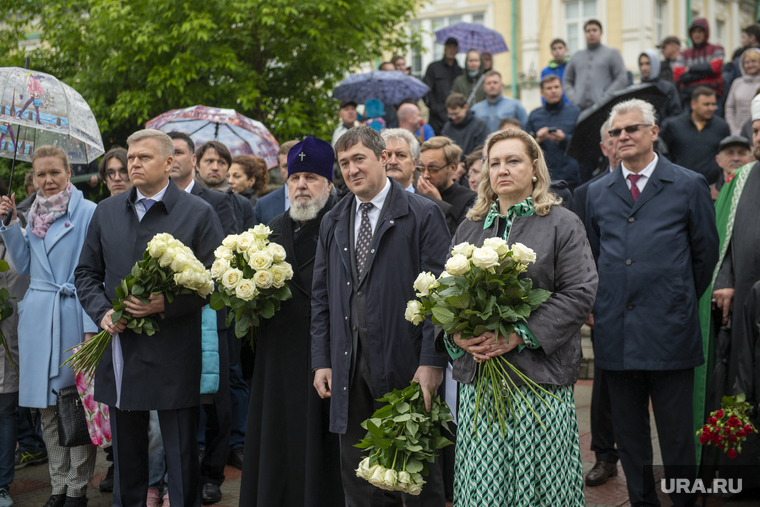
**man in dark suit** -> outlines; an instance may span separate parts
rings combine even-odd
[[[288,167],[287,158],[289,150],[296,145],[298,141],[292,140],[281,145],[278,154],[278,159],[279,169],[285,182],[283,186],[262,197],[257,201],[254,212],[256,224],[267,224],[275,217],[283,213],[289,209],[290,204],[288,196],[287,180],[288,176]]]
[[[697,301],[709,284],[718,256],[718,239],[713,206],[705,176],[671,163],[653,151],[658,134],[653,105],[634,98],[616,105],[610,115],[610,134],[622,163],[610,174],[589,186],[587,198],[587,233],[599,270],[599,288],[594,309],[595,363],[606,371],[611,401],[615,440],[626,477],[631,505],[658,505],[653,472],[643,468],[652,462],[649,409],[650,397],[660,436],[660,445],[667,478],[694,480],[696,459],[693,420],[694,368],[704,363]],[[697,495],[675,492],[670,494],[675,506],[693,506]]]
[[[605,371],[595,363],[592,391],[591,412],[590,422],[591,426],[591,450],[595,452],[596,462],[585,478],[586,485],[592,487],[604,485],[608,478],[618,475],[617,463],[619,458],[615,444],[609,392]],[[600,147],[608,162],[597,176],[575,189],[573,210],[585,225],[586,209],[586,199],[589,186],[594,182],[610,174],[616,168],[620,161],[614,146],[614,140],[609,134],[609,120],[602,125],[600,132]],[[594,341],[594,314],[592,312],[586,322],[591,329],[591,340]]]
[[[344,180],[352,193],[338,203],[322,220],[313,274],[311,335],[312,339],[312,367],[315,371],[314,385],[321,397],[331,399],[330,431],[340,434],[342,479],[347,505],[358,506],[401,505],[399,494],[383,491],[357,477],[354,470],[362,458],[362,451],[353,446],[367,434],[360,424],[378,408],[374,400],[389,391],[406,387],[412,380],[420,383],[429,410],[431,397],[441,383],[447,360],[435,347],[434,325],[429,321],[414,329],[403,321],[404,302],[414,297],[413,283],[419,272],[428,271],[436,274],[442,273],[450,239],[443,213],[434,203],[405,191],[396,181],[387,177],[384,169],[387,159],[384,142],[379,133],[364,125],[347,131],[336,143],[335,149]],[[445,502],[439,459],[431,467],[426,486],[419,497],[405,497],[406,506],[442,506]]]
[[[205,416],[205,445],[201,465],[202,503],[215,503],[221,500],[221,486],[225,480],[224,469],[227,460],[232,426],[232,413],[230,393],[230,362],[235,358],[230,356],[230,350],[226,323],[227,309],[217,311],[217,328],[219,336],[219,386],[217,392],[208,399],[202,400]],[[239,233],[231,200],[234,196],[197,185],[194,180],[196,158],[193,141],[187,134],[176,132],[167,133],[174,144],[174,161],[170,175],[172,181],[179,189],[201,198],[213,207],[222,225],[225,236]]]
[[[115,288],[142,256],[148,242],[159,232],[169,233],[192,250],[207,268],[214,260],[213,252],[223,239],[222,227],[212,207],[201,199],[180,190],[169,178],[173,162],[173,142],[166,134],[153,130],[142,130],[129,137],[128,168],[133,190],[102,201],[93,215],[75,274],[77,293],[85,312],[115,337],[107,347],[96,372],[95,399],[110,406],[115,463],[114,505],[136,507],[144,505],[148,487],[147,461],[149,410],[157,410],[165,449],[169,479],[169,494],[175,504],[189,507],[200,505],[199,468],[196,433],[200,400],[201,349],[201,309],[207,300],[195,294],[176,296],[171,304],[161,294],[150,296],[148,305],[133,297],[125,304],[132,316],[139,317],[163,313],[159,331],[153,336],[139,335],[126,328],[124,319],[112,323],[111,314]]]
[[[449,138],[442,136],[436,136],[423,143],[420,148],[419,169],[421,174],[417,186],[418,191],[441,200],[451,205],[458,225],[465,219],[467,212],[473,205],[477,197],[477,193],[459,184],[453,183],[453,178],[460,160],[462,149]]]
[[[418,191],[413,183],[414,173],[417,168],[419,149],[419,142],[407,129],[386,129],[381,135],[385,141],[388,158],[385,166],[386,174],[397,181],[407,191],[435,202],[441,209],[445,216],[452,237],[458,226],[457,218],[454,214],[454,209],[452,205],[441,200]]]

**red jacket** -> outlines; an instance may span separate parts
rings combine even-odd
[[[698,86],[705,85],[711,87],[719,97],[723,95],[723,85],[721,72],[724,56],[724,47],[717,45],[709,44],[709,24],[705,18],[696,18],[691,22],[690,31],[695,27],[701,27],[706,31],[705,40],[702,44],[693,46],[682,51],[673,68],[673,75],[675,82],[679,84],[681,90],[692,89]]]

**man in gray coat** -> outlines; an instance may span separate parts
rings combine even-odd
[[[620,90],[626,87],[627,81],[626,71],[622,56],[618,50],[605,45],[601,43],[602,29],[601,23],[594,18],[585,23],[584,28],[587,44],[587,48],[576,52],[572,57],[566,67],[563,80],[563,87],[565,95],[571,102],[583,110],[588,109],[616,90]]]

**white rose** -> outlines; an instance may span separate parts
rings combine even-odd
[[[483,246],[492,248],[498,254],[501,259],[510,251],[506,241],[501,238],[495,237],[485,239]]]
[[[467,257],[462,254],[455,254],[446,262],[445,267],[447,272],[454,276],[460,276],[466,274],[470,269],[470,265]]]
[[[237,237],[237,250],[240,252],[244,252],[248,250],[254,243],[255,239],[252,233],[244,232]]]
[[[426,297],[430,295],[430,291],[436,288],[440,285],[435,277],[432,273],[428,272],[424,272],[419,274],[412,287],[418,292],[416,297]]]
[[[281,266],[286,269],[286,279],[288,280],[292,279],[292,278],[294,274],[292,267],[289,263],[285,262],[282,262],[277,265]]]
[[[255,273],[253,280],[257,288],[264,289],[268,289],[272,287],[273,283],[273,276],[271,272],[266,270],[260,270]]]
[[[235,295],[241,300],[248,301],[254,298],[257,294],[256,285],[250,280],[244,279],[239,283],[235,289]]]
[[[385,473],[388,470],[381,466],[377,466],[371,476],[369,480],[370,484],[379,487],[383,486],[384,481]]]
[[[161,256],[158,261],[161,268],[169,266],[172,262],[177,252],[174,248],[168,247]]]
[[[467,242],[463,242],[455,246],[452,250],[452,255],[456,255],[459,254],[464,256],[469,259],[476,246]]]
[[[181,271],[175,273],[173,277],[174,283],[180,286],[189,288],[188,286],[191,280],[191,273],[187,271]]]
[[[285,282],[288,278],[288,269],[280,264],[275,264],[270,270],[273,277],[273,287],[280,288],[284,286]]]
[[[454,276],[444,270],[439,276],[438,279],[439,280],[443,278]]]
[[[356,470],[356,475],[361,478],[367,480],[370,476],[368,475],[369,469],[369,459],[368,457],[361,461],[361,462]]]
[[[256,252],[250,255],[249,264],[252,268],[258,271],[268,269],[272,264],[272,256],[267,250]]]
[[[222,276],[221,281],[223,286],[228,289],[232,290],[236,288],[243,278],[243,273],[239,270],[234,268],[230,268]]]
[[[183,271],[185,267],[188,263],[188,257],[182,252],[178,252],[175,256],[170,266],[171,270],[175,272],[179,272]]]
[[[264,250],[267,248],[268,242],[266,239],[256,238],[254,244],[257,250],[262,251],[260,250]]]
[[[237,242],[238,236],[233,234],[226,236],[222,242],[223,246],[231,250],[236,248],[237,246]]]
[[[384,479],[384,484],[388,491],[392,491],[394,490],[398,481],[398,475],[397,471],[393,469],[390,469],[386,471]]]
[[[286,252],[284,248],[280,245],[275,243],[270,243],[267,247],[267,249],[272,256],[275,262],[280,262],[285,260],[286,256]]]
[[[407,303],[407,307],[404,315],[405,319],[415,325],[419,325],[425,318],[420,314],[423,309],[423,305],[418,300],[412,300]]]
[[[223,259],[230,261],[234,258],[234,254],[231,249],[224,246],[219,246],[214,252],[215,257]]]
[[[160,258],[165,251],[168,247],[168,245],[165,241],[157,240],[155,237],[148,245],[148,249],[150,256],[157,259]]]
[[[512,247],[512,257],[516,260],[525,265],[536,262],[536,255],[534,251],[530,248],[520,243],[515,243]]]
[[[499,256],[494,249],[487,247],[482,247],[475,250],[472,255],[472,261],[475,266],[483,269],[487,269],[493,272],[492,268],[499,265]]]
[[[254,228],[249,230],[257,239],[261,239],[266,240],[271,233],[271,229],[267,226],[263,224],[257,224]]]
[[[415,496],[420,495],[422,491],[422,485],[424,482],[424,480],[422,484],[412,484],[407,485],[406,489],[406,493]]]

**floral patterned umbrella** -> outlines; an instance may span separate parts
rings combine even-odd
[[[146,128],[155,129],[168,133],[174,131],[186,133],[192,138],[197,147],[210,140],[215,140],[224,144],[230,151],[233,157],[239,155],[251,155],[264,159],[269,169],[278,166],[277,154],[279,150],[279,143],[262,123],[242,115],[231,109],[225,109],[198,105],[189,108],[172,110],[150,120],[146,124]]]
[[[36,146],[57,145],[67,152],[70,164],[87,164],[104,153],[103,143],[96,119],[89,106],[79,93],[53,76],[32,70],[14,67],[0,68],[0,157],[15,159],[30,162]]]

